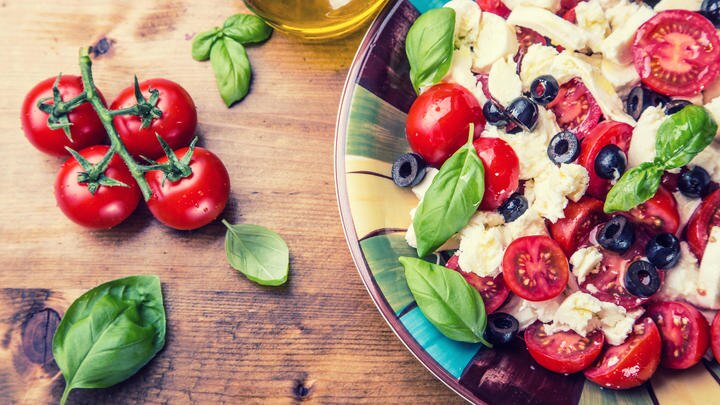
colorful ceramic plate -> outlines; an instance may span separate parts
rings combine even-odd
[[[418,201],[411,191],[396,187],[389,176],[392,163],[399,154],[409,151],[404,132],[406,114],[415,97],[408,75],[409,68],[404,49],[404,39],[409,28],[420,13],[443,4],[444,0],[400,0],[389,4],[373,24],[359,49],[346,82],[337,123],[335,150],[335,175],[338,199],[346,237],[354,260],[364,283],[382,315],[404,344],[434,375],[468,401],[479,403],[504,404],[608,404],[612,403],[641,404],[709,403],[720,400],[720,365],[705,360],[691,370],[674,373],[660,370],[650,383],[635,389],[621,392],[603,389],[585,380],[581,374],[565,376],[549,372],[534,363],[520,340],[516,346],[500,350],[487,350],[476,344],[459,343],[445,338],[426,319],[415,303],[406,283],[403,270],[396,259],[400,256],[414,256],[416,252],[405,243],[404,234],[410,222],[409,211]]]

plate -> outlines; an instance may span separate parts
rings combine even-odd
[[[361,44],[350,70],[344,89],[337,121],[335,145],[335,176],[337,196],[346,239],[360,276],[380,312],[397,336],[427,369],[460,396],[473,403],[508,404],[605,404],[613,403],[642,404],[706,403],[720,397],[720,367],[716,362],[704,360],[692,369],[681,372],[659,371],[650,383],[628,391],[607,390],[587,381],[580,374],[565,376],[547,371],[533,361],[521,341],[511,347],[499,350],[485,349],[479,345],[456,342],[446,338],[426,319],[414,301],[405,281],[403,268],[396,259],[400,256],[415,256],[415,250],[406,244],[404,236],[410,221],[409,211],[417,205],[417,199],[411,191],[396,187],[389,176],[392,163],[397,156],[410,150],[404,135],[406,113],[415,98],[409,77],[409,67],[404,49],[404,41],[407,31],[421,12],[443,5],[444,1],[430,0],[401,0],[389,3],[373,23]]]

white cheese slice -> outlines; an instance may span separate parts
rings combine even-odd
[[[529,6],[541,8],[554,12],[556,12],[560,9],[561,5],[561,0],[503,0],[503,4],[511,10],[523,6]]]
[[[413,187],[412,190],[413,192],[419,200],[423,199],[426,193],[435,177],[439,172],[439,170],[435,168],[427,168],[425,176],[420,183]]]
[[[444,7],[451,8],[455,11],[455,28],[454,32],[455,38],[455,47],[459,48],[462,46],[471,45],[476,41],[479,30],[480,21],[482,12],[477,3],[471,0],[451,0],[444,5]]]
[[[631,45],[637,30],[641,25],[654,16],[655,14],[651,8],[646,6],[641,6],[632,14],[627,19],[621,26],[613,30],[611,34],[606,37],[601,46],[601,51],[604,57],[618,64],[629,64],[633,62]]]
[[[583,196],[587,189],[589,182],[589,176],[587,171],[583,166],[575,164],[563,164],[559,168],[554,165],[550,167],[539,176],[535,178],[534,187],[534,196],[535,198],[533,206],[540,215],[554,223],[559,219],[564,217],[564,210],[568,203],[568,199],[577,201]]]
[[[587,246],[589,247],[582,248],[576,251],[570,258],[570,264],[572,264],[572,272],[576,277],[578,283],[582,284],[588,275],[599,271],[599,266],[603,257],[602,253],[594,246]]]
[[[720,304],[720,227],[714,225],[710,232],[708,242],[704,251],[699,270],[698,287],[698,294],[705,297],[707,301],[712,303],[711,308],[717,308]]]
[[[508,57],[497,60],[492,66],[489,73],[488,82],[488,89],[491,95],[501,104],[505,106],[509,105],[511,101],[522,95],[522,84],[517,72],[517,64],[513,61],[512,57]]]
[[[519,330],[523,330],[536,321],[539,320],[544,323],[551,322],[555,313],[565,298],[563,294],[553,299],[547,301],[533,302],[525,300],[513,294],[510,300],[499,310],[511,315],[517,319],[519,323]]]
[[[510,55],[515,55],[518,49],[518,43],[516,33],[514,27],[509,24],[501,17],[491,13],[483,13],[481,19],[479,31],[477,38],[473,47],[474,56],[473,65],[473,70],[477,72],[487,72],[495,61]]]
[[[680,192],[676,190],[673,194],[678,206],[678,210],[680,217],[680,224],[686,224],[698,206],[700,205],[701,199],[697,198],[689,198]]]
[[[529,28],[545,36],[549,37],[554,44],[558,44],[569,50],[577,50],[585,48],[587,43],[587,35],[582,29],[550,11],[536,7],[521,6],[515,8],[511,13],[507,20],[509,24]]]
[[[653,161],[656,155],[656,145],[657,131],[661,125],[667,118],[662,108],[651,106],[644,111],[638,121],[636,126],[633,131],[633,134],[627,156],[629,167],[634,167],[644,162]]]
[[[682,9],[692,11],[700,11],[702,3],[702,0],[662,0],[653,8],[657,12],[676,9]]]
[[[447,74],[442,80],[444,82],[458,84],[470,91],[476,98],[481,106],[484,105],[487,100],[482,88],[482,85],[475,76],[472,71],[472,67],[474,55],[469,47],[464,46],[453,51],[453,56],[450,67]]]
[[[577,24],[587,34],[587,46],[594,52],[600,52],[603,41],[610,32],[610,26],[599,0],[590,0],[590,1],[578,3],[575,9]]]
[[[603,59],[601,65],[601,72],[615,88],[618,94],[625,95],[636,85],[641,81],[634,64],[620,65],[608,59]]]

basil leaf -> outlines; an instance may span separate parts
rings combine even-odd
[[[645,162],[625,172],[615,185],[611,189],[608,194],[605,202],[604,209],[605,213],[610,213],[618,211],[627,211],[646,201],[655,195],[659,187],[664,169],[650,162]]]
[[[446,75],[451,65],[454,42],[455,12],[452,8],[438,8],[426,12],[415,21],[408,32],[406,39],[406,52],[410,66],[410,79],[417,94],[420,88],[437,83]]]
[[[242,44],[255,43],[259,43],[268,39],[272,32],[272,28],[260,18],[254,15],[248,14],[238,14],[230,17],[225,21],[222,31],[224,35],[229,37]]]
[[[215,28],[215,29],[198,34],[193,40],[192,45],[192,55],[193,59],[200,61],[204,61],[209,59],[212,46],[218,38],[220,30],[219,28]]]
[[[476,289],[468,284],[466,280],[457,272],[419,259],[407,257],[400,257],[399,261],[404,267],[408,285],[420,309],[429,321],[444,335],[453,340],[474,343],[481,343],[489,347],[493,346],[485,340],[483,335],[487,324],[487,318],[482,298]]]
[[[417,238],[417,249],[419,257],[423,257],[435,250],[466,225],[476,211],[483,197],[484,191],[484,167],[473,146],[472,137],[468,143],[457,151],[445,162],[436,176],[418,207],[413,220],[413,225]]]
[[[234,103],[243,99],[248,93],[252,73],[250,63],[244,47],[239,43],[227,37],[223,37],[216,42],[211,48],[210,58],[219,91],[224,102],[229,107]]]
[[[133,276],[104,283],[86,292],[71,304],[59,325],[53,338],[52,346],[53,356],[65,379],[66,385],[60,404],[65,403],[71,390],[77,388],[105,388],[126,380],[152,359],[165,344],[166,321],[160,282],[158,276]]]
[[[287,244],[277,233],[258,225],[244,224],[232,225],[223,219],[223,223],[227,228],[225,243],[225,247],[227,258],[232,267],[241,272],[251,280],[262,285],[277,286],[285,283],[288,277],[289,265],[289,250]]]
[[[656,143],[657,156],[654,162],[667,170],[678,168],[686,165],[712,142],[717,132],[717,125],[706,109],[700,106],[690,105],[667,118],[660,127],[657,134]]]

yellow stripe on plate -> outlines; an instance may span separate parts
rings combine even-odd
[[[391,175],[392,163],[360,156],[346,155],[345,158],[345,169],[347,173],[365,171],[373,172],[381,175],[390,177]]]
[[[658,402],[663,405],[668,404],[699,405],[720,404],[720,386],[702,363],[701,363],[687,370],[675,370],[659,369],[651,380],[651,384]]]
[[[350,203],[352,217],[358,237],[362,238],[371,232],[385,228],[407,228],[411,222],[409,211],[418,205],[418,199],[410,189],[400,189],[389,179],[365,173],[347,173],[348,199]]]

